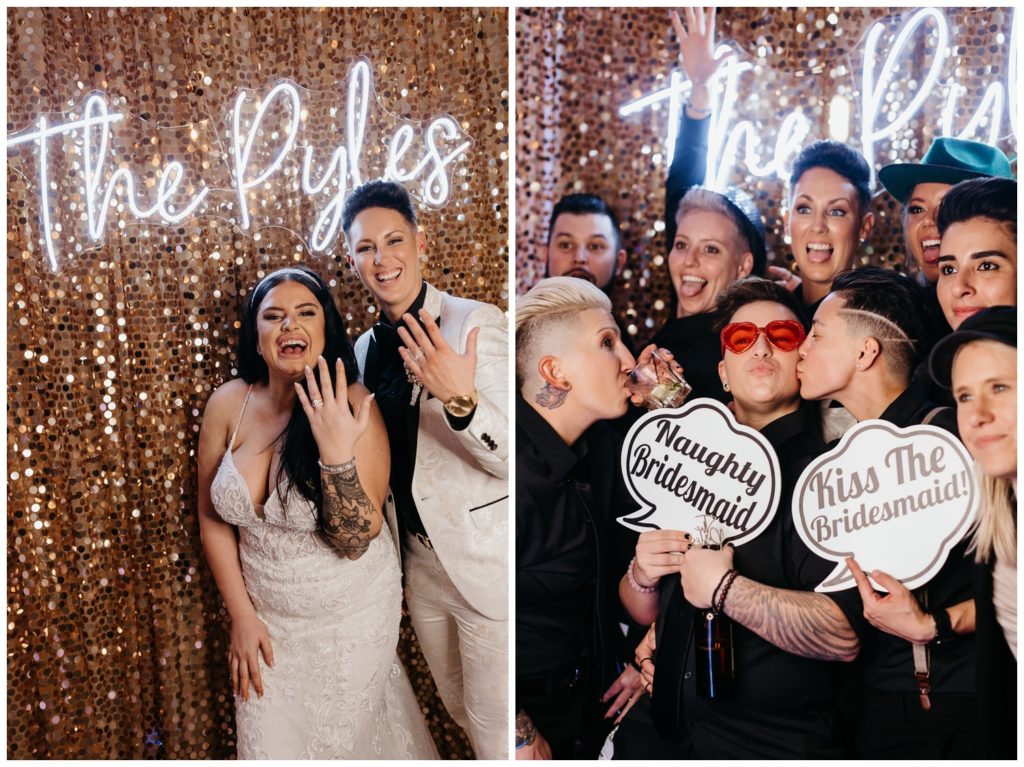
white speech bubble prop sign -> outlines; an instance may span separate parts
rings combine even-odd
[[[912,590],[926,583],[940,570],[952,548],[964,537],[977,512],[979,496],[969,453],[955,436],[937,427],[921,425],[902,429],[884,421],[872,420],[860,422],[845,434],[836,448],[815,460],[800,477],[793,498],[793,513],[799,535],[814,553],[839,565],[815,590],[819,592],[832,592],[854,587],[855,582],[843,559],[853,555],[864,571],[883,570]],[[875,589],[885,590],[872,580]]]
[[[779,463],[771,444],[756,430],[738,424],[730,411],[716,400],[696,398],[680,408],[655,410],[642,416],[629,431],[621,455],[621,467],[630,493],[641,505],[640,511],[617,519],[624,526],[642,532],[653,529],[671,529],[691,532],[697,542],[740,545],[756,537],[773,519],[779,500]]]

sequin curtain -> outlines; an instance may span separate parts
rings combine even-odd
[[[587,192],[602,196],[619,215],[629,256],[625,272],[616,281],[612,300],[639,349],[666,320],[669,293],[664,236],[664,181],[667,171],[668,101],[626,117],[619,115],[621,105],[668,86],[679,50],[666,9],[519,8],[517,12],[516,234],[517,292],[524,292],[544,275],[544,264],[537,250],[545,241],[552,206],[564,193]],[[716,37],[729,42],[754,69],[742,76],[732,126],[741,120],[752,120],[761,143],[755,150],[759,165],[770,162],[783,116],[797,108],[812,122],[810,140],[830,137],[830,104],[839,95],[850,105],[847,142],[859,150],[865,34],[872,23],[893,16],[879,42],[875,72],[880,71],[901,25],[918,8],[719,8]],[[963,86],[953,114],[954,133],[964,129],[981,104],[989,83],[1001,83],[1006,93],[1012,17],[1011,8],[942,8],[949,25],[949,54],[941,68],[938,84],[919,112],[893,136],[877,143],[875,168],[890,162],[917,162],[938,134],[949,84]],[[878,127],[896,116],[922,88],[938,46],[935,23],[926,22],[901,55],[884,97]],[[775,264],[792,264],[792,256],[783,238],[781,208],[784,186],[778,176],[753,176],[742,161],[729,179],[750,193],[766,221],[769,249]],[[903,268],[904,257],[897,204],[882,191],[872,201],[877,223],[859,263]],[[1004,106],[998,144],[1012,159],[1017,147]],[[988,137],[988,121],[977,134]]]
[[[306,235],[319,209],[288,177],[254,191],[253,228],[245,234],[227,220],[236,210],[171,226],[144,225],[126,212],[124,189],[116,195],[105,238],[92,244],[83,223],[82,166],[66,139],[50,141],[52,229],[60,270],[51,269],[39,203],[38,169],[29,146],[8,150],[8,644],[8,758],[225,758],[234,755],[233,704],[225,660],[227,616],[203,559],[196,515],[195,453],[203,406],[212,389],[232,377],[239,310],[248,287],[273,268],[302,261],[331,281],[353,337],[374,322],[375,313],[339,246],[311,254]],[[37,8],[8,10],[8,135],[25,130],[42,114],[79,110],[87,94],[98,89],[127,117],[112,138],[107,176],[122,164],[136,173],[140,205],[151,206],[160,165],[174,159],[223,188],[231,179],[225,164],[230,109],[240,88],[262,95],[284,78],[301,87],[312,117],[344,124],[329,107],[345,108],[347,76],[360,58],[370,61],[374,89],[361,159],[365,178],[384,171],[383,135],[406,121],[422,134],[426,121],[448,113],[473,144],[450,169],[451,199],[441,208],[425,208],[420,220],[431,240],[424,276],[443,289],[507,307],[507,10],[333,9]],[[443,757],[469,757],[469,743],[444,712],[406,625],[400,648]],[[344,137],[310,129],[306,135],[322,164]],[[196,190],[194,176],[182,188]]]

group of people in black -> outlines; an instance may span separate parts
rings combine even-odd
[[[713,12],[687,11],[687,23],[674,19],[691,88],[666,185],[667,272],[672,284],[672,315],[638,359],[657,349],[680,365],[693,394],[727,403],[737,422],[761,432],[779,456],[783,486],[778,513],[763,534],[734,550],[694,547],[694,530],[655,530],[637,535],[614,521],[636,507],[619,474],[622,432],[640,411],[630,407],[629,373],[637,363],[609,298],[627,256],[611,207],[592,195],[570,195],[554,205],[546,246],[548,276],[516,301],[516,756],[521,758],[708,758],[1015,758],[1016,746],[1016,182],[1005,154],[981,142],[937,137],[921,161],[882,167],[878,180],[901,205],[907,268],[902,272],[861,265],[873,224],[869,166],[852,147],[818,140],[798,153],[788,182],[785,225],[797,272],[770,265],[761,215],[741,188],[719,192],[704,188],[710,101],[707,85],[715,70]],[[878,570],[866,574],[850,559],[857,586],[834,594],[813,591],[835,567],[810,551],[796,532],[789,504],[798,477],[856,423],[874,418],[904,427],[927,423],[958,435],[972,456],[984,500],[975,525],[928,584],[912,591]],[[709,610],[728,616],[734,625],[735,686],[728,696],[708,698],[697,689],[694,614]]]

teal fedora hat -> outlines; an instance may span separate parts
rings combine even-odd
[[[982,177],[997,177],[1014,178],[1010,161],[1004,153],[997,148],[981,142],[949,137],[939,137],[934,140],[920,163],[900,163],[887,165],[879,170],[878,178],[888,192],[902,204],[906,204],[915,186],[920,183],[937,183],[954,184],[967,179]]]

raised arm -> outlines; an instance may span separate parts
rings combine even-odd
[[[310,424],[320,454],[323,503],[321,511],[322,533],[327,541],[347,557],[354,560],[362,556],[379,533],[383,522],[381,510],[387,490],[390,460],[385,427],[372,397],[361,384],[354,383],[351,388],[346,386],[344,367],[339,358],[334,386],[318,386],[311,370],[307,368],[306,381],[310,396],[296,383],[296,391]],[[321,357],[318,362],[321,383],[329,381],[326,361]]]
[[[710,125],[711,105],[709,83],[727,54],[715,57],[715,8],[700,9],[686,8],[686,27],[675,10],[671,12],[671,21],[680,45],[679,56],[680,66],[691,85],[686,104],[680,114],[680,121],[673,154],[673,159],[666,181],[666,207],[665,216],[667,249],[672,250],[676,229],[676,214],[680,201],[688,189],[704,182],[707,171],[708,135]]]
[[[198,503],[200,534],[205,556],[231,620],[229,647],[229,663],[233,692],[248,700],[251,683],[260,697],[264,692],[258,657],[261,651],[267,665],[273,665],[273,653],[267,627],[258,617],[246,589],[239,559],[236,529],[217,515],[211,499],[212,481],[226,450],[231,415],[242,404],[230,395],[230,384],[214,392],[206,406],[200,432],[198,454]]]
[[[508,330],[506,317],[498,307],[488,304],[480,304],[466,317],[461,333],[465,349],[461,354],[449,345],[432,317],[423,309],[419,316],[424,328],[410,320],[398,332],[405,346],[399,350],[407,367],[422,380],[424,387],[443,404],[454,396],[477,392],[477,404],[473,412],[462,418],[452,418],[446,410],[445,418],[449,427],[482,469],[502,480],[508,477],[509,432],[508,427]]]

